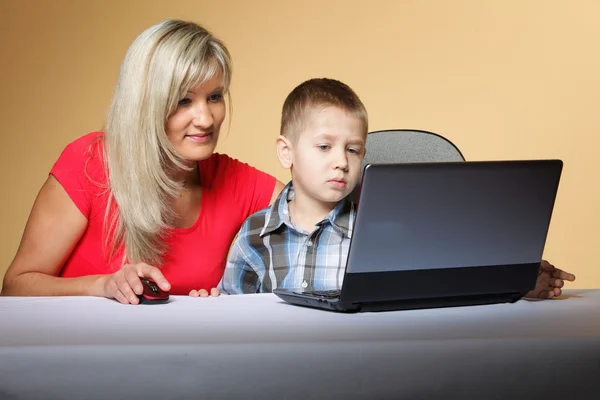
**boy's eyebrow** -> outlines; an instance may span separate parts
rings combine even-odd
[[[316,140],[322,140],[337,141],[338,138],[336,136],[325,133],[324,133],[315,137]],[[354,145],[359,145],[364,146],[365,144],[365,140],[361,139],[355,139],[353,140],[349,140],[348,143]]]
[[[356,139],[354,140],[350,140],[349,143],[352,144],[358,144],[364,146],[365,144],[365,140],[361,139]]]
[[[336,141],[337,139],[337,137],[336,136],[325,133],[324,133],[316,136],[315,139],[323,139],[332,141]]]

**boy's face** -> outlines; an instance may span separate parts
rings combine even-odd
[[[365,152],[365,143],[366,137],[365,130],[362,120],[347,113],[343,110],[333,106],[329,106],[321,110],[315,110],[309,117],[304,130],[297,133],[295,142],[289,142],[290,150],[291,171],[296,195],[300,195],[327,205],[333,205],[349,195],[358,182]]]

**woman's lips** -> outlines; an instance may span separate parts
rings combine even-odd
[[[212,137],[212,133],[203,133],[205,134],[200,134],[186,135],[186,139],[187,138],[197,143],[200,143],[208,141]]]

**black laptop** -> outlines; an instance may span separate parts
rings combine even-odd
[[[344,279],[340,291],[306,291],[302,289],[275,289],[274,294],[291,304],[343,312],[380,311],[515,302],[535,287],[562,170],[562,160],[526,160],[522,161],[498,161],[426,163],[369,164],[364,169],[357,215],[351,240]]]

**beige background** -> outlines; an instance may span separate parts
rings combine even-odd
[[[234,58],[233,100],[234,111],[230,130],[217,148],[286,180],[289,176],[277,163],[274,151],[281,105],[289,90],[305,79],[324,76],[342,79],[358,92],[370,112],[371,130],[390,128],[414,128],[435,131],[453,140],[469,160],[545,158],[561,158],[566,163],[544,257],[579,276],[574,288],[600,287],[600,271],[595,252],[600,242],[600,168],[597,158],[600,122],[600,0],[368,0],[302,0],[126,1],[0,0],[0,108],[1,118],[0,159],[3,176],[1,187],[0,276],[4,274],[15,252],[36,193],[63,147],[74,138],[101,127],[123,55],[136,35],[150,25],[169,17],[194,20],[206,26],[227,43]]]

